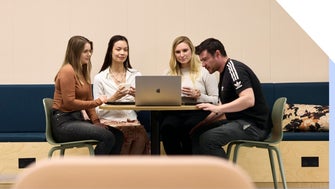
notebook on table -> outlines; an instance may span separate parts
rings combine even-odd
[[[136,106],[144,106],[148,105],[153,106],[159,106],[176,105],[181,106],[181,76],[136,76],[135,81],[136,90],[135,101]]]

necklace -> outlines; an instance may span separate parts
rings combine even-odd
[[[125,72],[124,72],[120,74],[116,74],[111,71],[110,72],[110,73],[112,77],[117,84],[124,83],[125,77]]]

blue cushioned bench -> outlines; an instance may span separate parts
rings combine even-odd
[[[42,102],[42,98],[47,97],[53,97],[54,85],[0,85],[0,142],[37,142],[46,141],[45,135],[44,133],[45,129],[45,125],[44,112]]]
[[[42,99],[46,97],[53,98],[54,88],[54,84],[34,84],[28,85],[0,85],[0,142],[42,142],[46,141],[45,132],[45,124],[44,111],[42,101]],[[140,121],[144,124],[146,128],[150,128],[150,113],[145,111],[138,113]]]
[[[296,104],[304,104],[325,105],[329,105],[329,82],[309,82],[305,83],[263,83],[262,85],[264,93],[265,93],[266,99],[271,108],[275,100],[280,97],[287,97],[287,103]],[[286,141],[329,141],[329,132],[284,132],[283,140]]]
[[[44,133],[45,131],[45,125],[44,112],[42,103],[42,99],[46,97],[53,98],[54,86],[53,84],[28,84],[26,85],[0,85],[0,142],[39,142],[46,141]],[[329,82],[309,82],[307,83],[263,83],[262,86],[268,103],[271,107],[276,99],[283,96],[287,97],[289,103],[312,104],[329,105]],[[284,140],[316,140],[318,141],[323,140],[327,141],[329,138],[328,132],[308,132],[304,133],[284,132]],[[139,119],[150,133],[150,113],[147,111],[138,112]]]

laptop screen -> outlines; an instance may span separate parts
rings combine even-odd
[[[135,81],[136,92],[135,97],[135,104],[139,106],[152,105],[181,105],[181,76],[136,76]]]

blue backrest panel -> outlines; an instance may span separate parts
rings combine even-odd
[[[54,85],[0,85],[0,133],[13,132],[44,132],[45,128],[45,123],[43,106],[42,101],[43,98],[48,97],[53,98]]]

